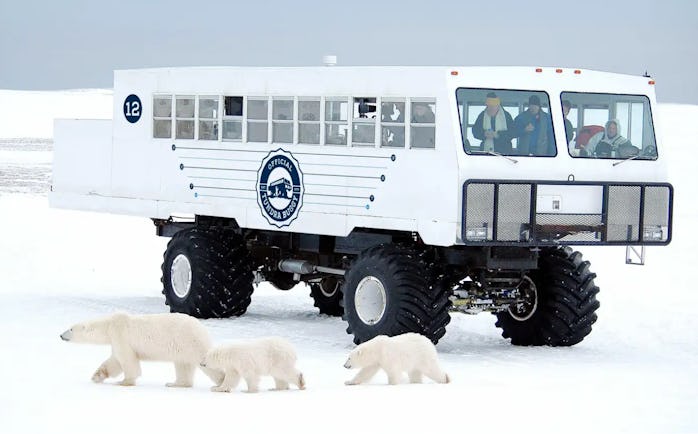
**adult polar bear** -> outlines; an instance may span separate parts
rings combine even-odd
[[[94,382],[100,383],[110,377],[117,377],[123,372],[125,377],[118,384],[126,386],[134,385],[136,380],[141,374],[140,360],[173,362],[176,370],[176,382],[166,384],[170,387],[192,387],[195,370],[211,347],[211,340],[206,329],[198,320],[185,314],[175,313],[140,315],[130,315],[123,313],[117,313],[106,317],[76,324],[59,336],[64,340],[79,343],[110,344],[112,348],[112,355],[98,367],[92,378]],[[221,371],[202,367],[203,372],[218,386],[222,383],[224,376]]]
[[[423,375],[439,383],[450,383],[449,376],[440,368],[436,350],[432,342],[424,336],[414,333],[408,333],[392,337],[380,335],[356,347],[350,354],[344,366],[348,369],[359,368],[361,369],[353,379],[344,383],[348,385],[356,385],[368,381],[382,368],[388,376],[389,384],[394,385],[399,383],[403,372],[407,372],[411,383],[420,383]]]

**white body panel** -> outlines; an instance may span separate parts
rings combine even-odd
[[[621,93],[647,95],[654,108],[654,91],[645,78],[589,71],[556,73],[552,69],[485,67],[461,68],[427,67],[218,68],[181,68],[115,71],[112,131],[105,122],[57,123],[53,188],[50,197],[53,206],[130,214],[165,219],[173,215],[194,214],[235,218],[241,227],[341,236],[347,236],[356,226],[418,232],[426,244],[446,246],[460,243],[463,213],[463,183],[470,179],[496,179],[500,180],[666,182],[661,142],[657,161],[628,161],[613,167],[614,160],[572,158],[567,151],[562,111],[558,102],[562,91]],[[163,139],[153,139],[153,94],[217,96],[232,95],[282,97],[404,97],[436,100],[435,149],[415,149],[289,144]],[[463,150],[455,90],[460,87],[542,90],[549,94],[558,150],[556,158],[516,157],[517,163],[495,156],[467,155]],[[281,228],[271,225],[260,209],[257,186],[261,161],[272,151],[280,148],[292,154],[298,162],[305,183],[303,203],[296,219]],[[548,185],[538,191],[538,210],[542,212],[599,212],[601,188]],[[138,95],[143,103],[141,120],[133,124],[126,121],[123,111],[124,100],[131,94]],[[213,167],[230,179],[201,181],[215,169],[194,169],[191,161],[206,162],[195,167]],[[206,196],[209,187],[226,188]],[[552,209],[556,199],[561,210]]]

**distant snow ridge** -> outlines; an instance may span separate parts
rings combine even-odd
[[[47,139],[53,137],[53,123],[55,118],[89,119],[111,119],[113,108],[113,91],[109,89],[79,89],[75,90],[51,91],[28,91],[0,90],[0,101],[4,102],[0,106],[0,138],[32,138]]]
[[[24,137],[22,138],[0,138],[0,151],[52,151],[53,143],[53,138],[38,138]]]

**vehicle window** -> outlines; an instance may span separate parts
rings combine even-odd
[[[176,124],[176,139],[194,139],[195,115],[195,108],[194,97],[186,96],[177,96],[175,102]]]
[[[375,131],[377,104],[375,97],[353,97],[352,141],[352,146],[375,146]]]
[[[405,100],[400,98],[392,99],[387,99],[383,98],[381,105],[381,147],[405,148]]]
[[[224,100],[222,138],[225,140],[242,141],[242,128],[244,104],[244,98],[241,96],[225,96]]]
[[[417,101],[413,100],[411,103],[410,130],[411,139],[410,140],[410,148],[435,148],[435,124],[436,104],[434,100]]]
[[[198,136],[199,140],[218,140],[218,115],[219,111],[218,106],[219,99],[216,97],[199,97],[199,127]]]
[[[348,121],[348,108],[349,104],[347,98],[327,98],[325,102],[325,143],[328,145],[347,145]]]
[[[168,95],[153,96],[153,138],[165,138],[170,139],[172,136],[172,97]]]
[[[302,144],[320,144],[320,97],[315,98],[299,98],[298,107],[299,116],[298,117],[298,142]]]
[[[280,143],[293,143],[293,130],[294,108],[294,102],[292,98],[276,98],[273,100],[272,111],[272,132],[273,142]]]
[[[268,142],[268,100],[265,98],[248,98],[247,105],[247,142]]]
[[[657,158],[657,150],[649,101],[646,96],[640,95],[607,94],[595,93],[563,92],[560,97],[564,104],[569,104],[576,108],[574,112],[570,110],[566,117],[571,122],[576,122],[575,137],[568,142],[568,150],[571,156],[576,158],[645,159],[653,160]]]
[[[549,157],[557,154],[554,130],[550,110],[550,101],[547,93],[541,91],[517,90],[459,88],[456,93],[464,150],[469,154],[499,154],[509,156],[518,156]]]

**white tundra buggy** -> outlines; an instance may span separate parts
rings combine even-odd
[[[673,191],[654,129],[655,96],[652,78],[572,69],[521,67],[335,67],[281,68],[196,67],[115,71],[113,120],[56,120],[54,168],[50,203],[55,207],[119,213],[151,218],[159,236],[171,237],[162,264],[163,294],[171,310],[203,318],[243,315],[249,305],[254,285],[264,280],[285,291],[306,281],[320,313],[343,316],[356,344],[381,334],[421,333],[436,343],[444,334],[452,312],[493,312],[504,337],[516,345],[574,346],[590,333],[599,306],[593,272],[572,245],[667,245],[671,239]]]

